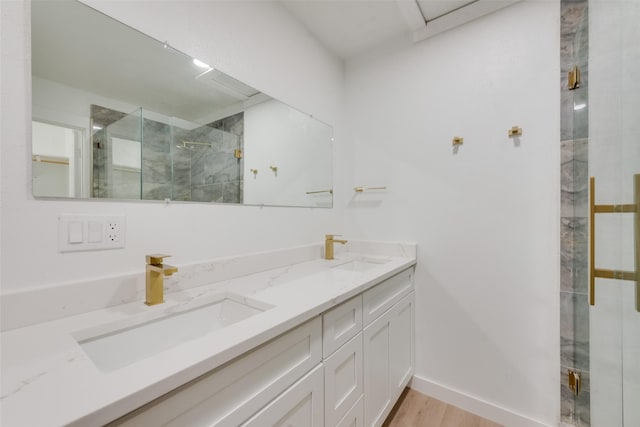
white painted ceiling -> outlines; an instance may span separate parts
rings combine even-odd
[[[373,49],[389,40],[403,35],[412,37],[414,41],[418,41],[454,27],[521,0],[280,0],[284,7],[323,45],[332,53],[342,59],[348,59]]]
[[[401,12],[397,1],[393,0],[285,0],[281,3],[306,27],[313,36],[331,52],[342,59],[346,59],[364,52],[385,41],[411,31]]]

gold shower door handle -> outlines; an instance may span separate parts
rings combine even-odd
[[[635,281],[635,305],[636,311],[640,312],[640,174],[634,174],[634,204],[610,205],[595,205],[595,178],[590,176],[589,187],[589,268],[590,272],[589,277],[589,301],[590,305],[595,305],[595,277],[623,280]],[[620,271],[604,269],[599,269],[595,267],[595,213],[634,213],[634,223],[635,271]]]

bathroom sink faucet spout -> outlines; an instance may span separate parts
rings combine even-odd
[[[150,305],[156,305],[164,302],[164,276],[169,276],[178,271],[177,267],[166,264],[163,263],[163,259],[171,255],[156,254],[146,256],[146,297],[145,304]]]
[[[329,234],[328,233],[325,237],[325,259],[328,260],[333,260],[334,258],[334,243],[346,244],[348,242],[347,240],[343,240],[335,239],[335,235]]]

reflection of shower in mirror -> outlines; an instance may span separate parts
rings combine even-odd
[[[324,123],[199,60],[129,27],[77,1],[62,0],[54,2],[31,2],[32,106],[33,120],[44,123],[56,123],[79,132],[73,155],[43,151],[44,140],[34,134],[32,155],[69,159],[69,167],[42,161],[33,167],[33,194],[39,197],[105,198],[112,199],[204,202],[283,206],[332,207],[331,195],[320,201],[306,197],[305,190],[317,188],[332,188],[332,128]],[[263,170],[277,162],[277,179],[253,179],[245,160]],[[215,58],[215,52],[202,52],[202,59]],[[99,54],[87,59],[87,46]],[[50,188],[53,182],[60,183],[59,188]]]

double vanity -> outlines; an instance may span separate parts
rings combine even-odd
[[[336,250],[335,260],[322,259],[323,246],[316,245],[181,266],[173,276],[165,278],[164,304],[144,305],[145,284],[139,274],[100,282],[122,298],[117,305],[105,297],[102,308],[70,315],[80,309],[81,294],[97,284],[65,286],[51,291],[50,304],[61,304],[32,325],[23,312],[21,319],[9,319],[3,314],[3,327],[15,327],[2,333],[2,424],[6,426],[100,425],[149,426],[263,426],[284,423],[299,426],[380,426],[413,375],[414,284],[415,245],[374,242],[350,242]],[[27,301],[29,294],[2,295],[3,308]],[[76,304],[62,305],[65,292],[75,292]],[[137,290],[124,296],[118,293],[126,282]]]

